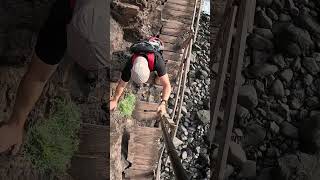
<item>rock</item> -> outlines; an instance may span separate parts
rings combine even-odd
[[[188,112],[187,108],[185,106],[181,106],[181,111],[183,115],[186,115]]]
[[[286,63],[283,56],[281,55],[283,54],[278,54],[274,56],[273,56],[271,60],[272,60],[273,63],[281,68],[284,68],[286,65]]]
[[[280,78],[288,83],[292,80],[293,76],[293,71],[291,69],[287,69],[283,71],[280,73]]]
[[[314,58],[306,57],[305,57],[302,62],[303,67],[307,70],[310,74],[315,75],[320,72],[320,69],[316,62]]]
[[[274,37],[272,31],[270,29],[262,28],[254,28],[253,32],[267,39],[272,40]]]
[[[310,86],[312,84],[313,80],[313,76],[309,74],[306,74],[304,77],[304,84],[308,86]]]
[[[270,6],[271,5],[273,0],[257,0],[257,5],[264,7],[265,6]]]
[[[212,69],[214,73],[218,74],[219,67],[219,63],[213,63],[212,68],[210,69]]]
[[[181,156],[183,160],[187,159],[188,156],[186,151],[183,151]]]
[[[177,149],[178,145],[179,146],[183,144],[183,141],[182,141],[176,137],[174,137],[173,142],[173,143]]]
[[[320,112],[318,111],[319,112],[314,112],[310,113],[310,118],[306,119],[303,120],[299,129],[299,136],[301,144],[301,148],[306,152],[311,153],[316,153],[320,152]]]
[[[278,134],[280,130],[280,128],[275,122],[271,122],[270,125],[270,129],[273,133]]]
[[[291,40],[296,43],[297,43],[299,47],[302,51],[304,55],[310,54],[310,53],[314,48],[314,42],[313,42],[309,33],[309,32],[304,29],[298,27],[292,24],[290,24],[286,29],[286,35],[287,35],[289,40]]]
[[[271,92],[274,96],[279,97],[284,97],[285,93],[284,91],[284,87],[282,83],[279,79],[278,79],[274,81],[271,88]]]
[[[262,64],[264,65],[255,65],[250,67],[249,70],[250,74],[251,74],[255,77],[263,78],[263,77],[267,76],[272,75],[276,72],[278,71],[278,67],[274,65],[266,64]]]
[[[274,48],[273,44],[270,40],[263,37],[257,34],[253,33],[254,34],[250,34],[247,39],[247,42],[250,47],[257,50],[266,51],[272,50]]]
[[[279,17],[278,16],[274,10],[270,8],[267,8],[266,13],[268,17],[269,17],[274,21],[278,21]]]
[[[234,167],[228,164],[227,165],[227,166],[224,173],[225,178],[228,179],[228,177],[232,175],[234,171]]]
[[[292,69],[295,71],[299,71],[301,68],[301,58],[299,57],[297,57],[292,64]]]
[[[306,13],[300,13],[299,17],[295,19],[296,24],[298,24],[298,26],[305,28],[310,32],[314,34],[318,37],[319,37],[320,33],[320,25],[317,20]]]
[[[282,2],[284,1],[278,0],[273,0],[272,4],[272,8],[278,12],[278,13],[282,11],[283,7],[284,6]]]
[[[302,180],[315,180],[320,179],[320,164],[317,157],[307,154],[298,152],[294,154],[285,155],[282,157],[278,159],[278,166],[279,167],[275,168],[274,179],[289,180],[293,179]]]
[[[264,85],[261,81],[257,80],[255,80],[255,86],[256,90],[260,93],[264,93],[265,89],[264,91]]]
[[[200,70],[201,74],[205,77],[203,78],[208,78],[208,73],[204,70]]]
[[[252,53],[252,64],[256,65],[259,64],[265,64],[270,57],[270,54],[264,51],[253,50]]]
[[[243,136],[243,133],[241,129],[237,128],[236,129],[235,127],[234,132],[236,135],[236,136],[241,137]]]
[[[231,164],[233,164],[241,166],[247,161],[247,158],[245,153],[241,145],[236,143],[232,141],[230,142],[230,146],[228,158],[228,162]]]
[[[246,129],[244,140],[244,142],[243,140],[245,146],[256,145],[258,145],[263,142],[264,139],[266,135],[266,130],[264,128],[257,124],[250,124]]]
[[[210,111],[208,110],[199,110],[197,113],[197,115],[198,119],[204,123],[205,124],[209,123],[210,121]]]
[[[242,106],[238,104],[237,103],[236,113],[236,117],[240,119],[247,119],[249,116],[250,115],[249,110]]]
[[[256,91],[254,87],[250,85],[245,85],[240,87],[238,97],[238,103],[242,106],[248,109],[250,109],[255,108],[258,104],[258,100]]]
[[[315,96],[314,96],[307,98],[306,103],[306,104],[309,108],[314,109],[318,107],[319,107],[320,103],[319,105],[319,98]]]
[[[320,53],[316,52],[315,51],[312,55],[312,56],[315,60],[316,62],[320,62]]]
[[[272,174],[272,168],[265,168],[264,170],[263,168],[257,179],[258,180],[269,180],[273,179]]]
[[[282,122],[284,123],[281,123],[280,127],[281,129],[281,133],[286,137],[294,139],[298,139],[298,128],[297,128],[290,123],[286,121]]]
[[[297,43],[294,43],[290,42],[292,43],[287,43],[287,44],[284,49],[288,54],[289,56],[294,57],[300,56],[302,53],[300,48]]]
[[[291,17],[289,15],[282,13],[281,13],[279,17],[279,21],[282,22],[286,22],[291,21]]]
[[[265,11],[261,10],[259,10],[256,12],[255,19],[255,24],[257,24],[257,26],[262,28],[271,29],[272,27],[272,20],[266,15]]]
[[[294,97],[293,97],[290,102],[290,107],[293,109],[301,109],[299,108],[303,105],[302,104],[298,98]]]
[[[267,118],[268,116],[269,120],[275,121],[277,124],[281,124],[284,120],[284,118],[277,113],[272,111],[268,111]]]
[[[239,172],[239,177],[243,178],[254,179],[256,178],[256,162],[251,160],[248,160],[242,167],[240,173]]]

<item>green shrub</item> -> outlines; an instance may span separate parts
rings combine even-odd
[[[134,109],[135,105],[136,98],[134,94],[130,93],[129,93],[125,96],[126,97],[119,102],[119,107],[118,105],[120,113],[120,114],[125,117],[131,117],[132,114]]]
[[[71,159],[74,153],[78,148],[79,141],[78,132],[80,128],[80,112],[77,106],[70,101],[62,99],[56,99],[55,102],[54,110],[47,119],[43,119],[30,128],[27,133],[27,142],[26,140],[24,151],[26,158],[28,158],[36,168],[42,172],[54,172],[58,174],[65,174],[70,164]]]

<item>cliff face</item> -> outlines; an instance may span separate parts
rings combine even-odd
[[[158,33],[160,29],[161,16],[160,5],[165,0],[138,0],[134,1],[126,0],[113,0],[111,3],[111,14],[113,18],[117,21],[122,28],[124,33],[123,36],[125,40],[130,41],[134,41],[140,38],[143,38],[150,35]]]

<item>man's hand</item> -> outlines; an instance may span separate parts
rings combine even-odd
[[[116,109],[117,107],[117,102],[118,104],[117,100],[113,99],[111,100],[110,101],[110,111],[112,111]]]
[[[157,111],[160,115],[161,117],[165,115],[167,112],[166,111],[166,107],[165,103],[161,103],[158,108]]]
[[[8,150],[13,146],[12,153],[14,155],[18,152],[22,143],[23,133],[23,127],[19,126],[15,124],[7,124],[0,127],[0,153],[4,152]]]

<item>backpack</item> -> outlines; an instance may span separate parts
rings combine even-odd
[[[159,58],[163,59],[162,55],[162,51],[158,48],[154,46],[146,40],[144,40],[131,45],[130,50],[131,54],[132,52],[133,54],[131,58],[132,65],[134,61],[138,56],[142,56],[141,55],[146,57],[148,61],[148,64],[150,71],[154,71],[155,58]]]

